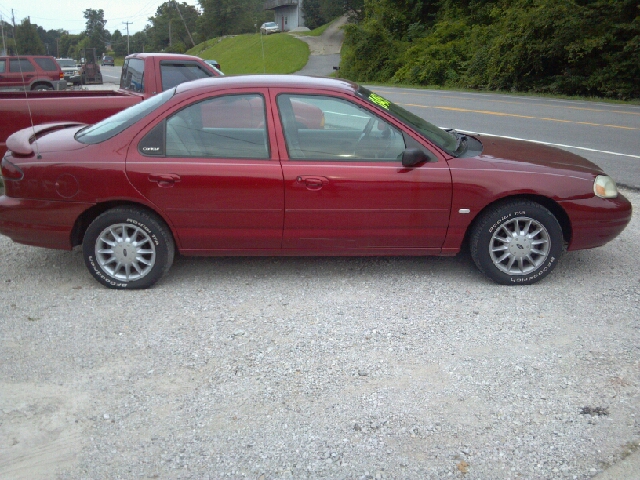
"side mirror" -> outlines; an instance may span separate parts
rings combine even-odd
[[[429,159],[427,155],[420,149],[414,148],[409,148],[404,150],[402,154],[402,165],[406,167],[411,167],[416,165],[420,163],[427,162]]]

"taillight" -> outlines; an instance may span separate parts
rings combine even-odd
[[[17,180],[15,181],[21,180],[24,176],[23,171],[5,158],[3,158],[0,165],[3,178],[9,180]]]
[[[61,70],[59,73],[59,77],[61,81],[64,77],[64,74]]]

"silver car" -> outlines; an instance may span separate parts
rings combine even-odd
[[[262,24],[260,28],[261,34],[267,35],[272,33],[276,33],[280,31],[280,29],[277,23],[273,22],[267,22]]]

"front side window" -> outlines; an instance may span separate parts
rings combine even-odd
[[[36,58],[34,59],[37,64],[45,71],[56,71],[58,70],[58,66],[53,58],[42,57],[40,58]]]
[[[0,73],[5,73],[6,71],[6,60],[0,60]]]
[[[349,161],[399,161],[405,148],[405,143],[402,133],[394,127],[368,110],[343,99],[318,95],[296,95],[282,94],[277,97],[277,101],[290,159],[305,160]]]
[[[31,72],[35,71],[35,67],[26,59],[10,59],[10,71],[14,73],[25,72]]]
[[[455,135],[443,130],[401,107],[361,86],[358,90],[358,95],[362,98],[378,107],[382,108],[395,117],[413,128],[433,143],[447,152],[454,155],[457,147],[457,139]]]
[[[106,140],[118,134],[159,107],[170,99],[176,91],[172,90],[152,97],[144,101],[119,112],[93,125],[86,127],[74,135],[76,140],[85,144],[95,144]]]
[[[202,78],[207,78],[212,76],[210,72],[204,70],[200,65],[193,63],[177,63],[161,62],[161,69],[162,87],[163,91],[174,87],[182,83]]]
[[[205,100],[189,106],[170,116],[166,121],[166,156],[175,157],[237,158],[254,159],[269,159],[264,97],[257,94],[244,94],[242,95],[227,95]]]

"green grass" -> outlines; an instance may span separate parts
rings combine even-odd
[[[306,43],[289,35],[279,34],[264,36],[257,34],[247,34],[226,38],[220,41],[212,39],[200,44],[186,52],[187,54],[196,55],[204,59],[216,59],[221,65],[221,70],[226,74],[254,74],[267,73],[286,74],[296,72],[306,65],[309,54],[309,48]]]

